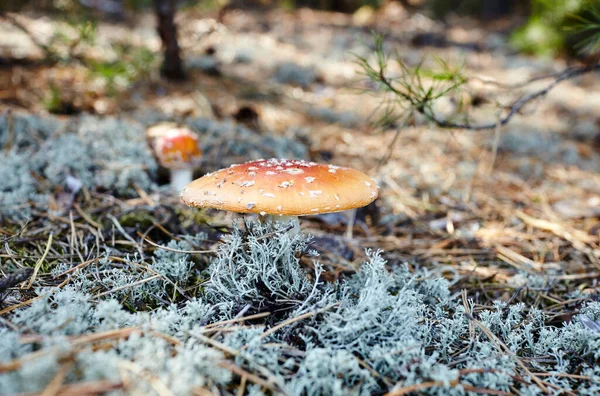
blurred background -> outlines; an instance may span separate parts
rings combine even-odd
[[[597,0],[407,0],[391,1],[363,0],[200,1],[150,0],[25,0],[0,2],[0,101],[5,152],[29,153],[14,160],[28,176],[31,203],[41,195],[58,201],[67,176],[75,176],[86,188],[144,202],[144,193],[153,194],[170,182],[166,170],[157,164],[146,144],[144,130],[164,121],[189,127],[197,136],[204,154],[195,176],[235,163],[265,157],[300,158],[351,166],[363,170],[382,183],[382,198],[357,220],[378,228],[366,234],[414,238],[407,224],[420,224],[424,243],[418,248],[412,243],[387,246],[396,260],[434,247],[440,232],[457,237],[446,248],[477,246],[482,259],[495,261],[495,252],[486,250],[506,238],[516,244],[515,237],[496,228],[514,226],[514,214],[506,212],[506,205],[569,221],[589,234],[596,231],[600,183],[596,183],[600,166],[600,80],[597,71],[600,20]],[[378,65],[395,86],[408,90],[411,101],[390,91],[368,65]],[[5,216],[15,218],[10,205],[22,204],[14,195],[15,187],[5,186]],[[326,216],[315,220],[318,227],[343,227],[344,217]],[[490,126],[481,130],[448,127],[443,123]],[[425,259],[433,263],[446,255],[443,248]],[[501,129],[494,127],[497,119],[511,113]],[[539,249],[530,244],[521,251],[526,257]],[[521,99],[529,97],[525,106],[513,108]],[[575,265],[578,256],[566,256]],[[111,143],[99,149],[98,141]]]
[[[406,58],[419,57],[414,51],[450,48],[479,53],[493,51],[503,46],[511,54],[518,53],[570,61],[594,62],[593,49],[595,30],[576,30],[583,20],[593,19],[592,9],[595,2],[588,0],[399,0],[395,1],[359,0],[282,0],[278,1],[236,0],[177,1],[171,0],[24,0],[17,2],[5,0],[0,3],[2,36],[0,40],[0,59],[3,74],[0,99],[4,104],[45,110],[58,114],[71,114],[83,111],[102,114],[119,112],[137,104],[123,101],[136,88],[141,80],[156,82],[161,64],[163,76],[172,79],[195,78],[196,71],[215,76],[233,65],[244,76],[248,64],[256,62],[265,68],[275,69],[275,78],[304,87],[325,80],[338,78],[342,70],[327,72],[331,60],[351,60],[351,53],[365,54],[365,47],[360,45],[370,31],[387,34],[390,42],[408,46]],[[224,104],[211,102],[218,112],[229,112]],[[311,59],[311,53],[319,52],[329,59]],[[256,39],[261,34],[274,41],[270,43]],[[277,56],[293,49],[293,53]]]

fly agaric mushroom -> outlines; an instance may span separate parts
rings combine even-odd
[[[160,138],[167,134],[170,130],[179,128],[178,124],[174,122],[161,122],[151,126],[147,128],[145,133],[147,141],[148,141],[151,147],[154,147],[156,141]]]
[[[171,128],[160,136],[156,138],[154,146],[158,162],[164,167],[170,170],[171,174],[171,185],[178,193],[189,183],[192,181],[192,176],[193,168],[198,165],[202,154],[198,140],[195,134],[186,128]]]
[[[181,200],[189,206],[220,209],[243,213],[254,213],[274,221],[293,221],[295,234],[299,231],[298,216],[342,211],[367,205],[378,197],[378,188],[375,182],[362,172],[349,168],[297,160],[273,159],[265,160],[261,159],[223,169],[206,175],[190,183],[181,191]]]

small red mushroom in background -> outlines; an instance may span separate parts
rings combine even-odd
[[[160,165],[170,170],[171,176],[171,187],[178,193],[188,184],[192,181],[192,176],[194,168],[198,166],[202,155],[202,151],[196,134],[184,127],[171,126],[170,128],[164,128],[162,132],[153,138],[153,145],[157,159]]]
[[[146,129],[145,135],[148,142],[150,146],[154,149],[155,143],[159,138],[163,136],[170,130],[179,128],[178,124],[174,122],[161,122],[151,126]]]

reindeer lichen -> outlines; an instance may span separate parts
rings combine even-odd
[[[12,150],[7,153],[0,155],[0,178],[2,181],[0,184],[0,221],[4,217],[14,220],[23,220],[29,217],[33,208],[39,205],[43,205],[47,201],[47,197],[38,192],[38,184],[30,171],[30,163],[27,153],[18,153]]]
[[[49,140],[35,155],[36,170],[41,173],[55,185],[63,185],[67,174],[77,177],[89,188],[113,189],[122,194],[126,194],[133,190],[134,184],[145,190],[150,190],[156,187],[148,175],[157,169],[156,163],[145,140],[144,131],[140,124],[113,119],[100,119],[90,116],[82,116],[78,122],[72,126],[73,130]]]
[[[600,392],[600,332],[578,319],[554,327],[542,311],[520,304],[497,303],[492,307],[472,313],[472,302],[450,294],[447,281],[423,270],[401,266],[389,271],[379,252],[371,252],[357,273],[331,285],[320,280],[318,275],[304,270],[298,257],[308,253],[310,242],[304,237],[282,233],[282,226],[248,223],[227,237],[206,271],[208,278],[196,296],[174,295],[173,283],[185,288],[204,270],[192,267],[189,254],[158,250],[151,260],[152,272],[161,276],[142,284],[131,284],[146,274],[135,256],[128,259],[129,264],[113,268],[123,273],[123,280],[115,277],[108,259],[74,273],[70,283],[61,289],[39,289],[40,299],[8,316],[15,327],[0,329],[0,363],[27,356],[36,348],[50,348],[47,353],[16,369],[0,373],[0,390],[11,392],[40,392],[52,380],[65,356],[75,355],[74,368],[65,381],[120,380],[122,370],[143,370],[176,395],[188,395],[200,387],[214,392],[239,391],[238,374],[229,370],[232,364],[268,382],[270,389],[255,384],[246,388],[247,395],[277,392],[294,395],[365,395],[426,385],[419,392],[436,395],[464,395],[475,390],[539,394],[543,387],[555,394],[566,391],[589,396]],[[75,351],[67,336],[135,328],[134,332],[97,350],[88,345]],[[600,304],[591,301],[580,308],[589,322],[600,320]],[[128,392],[152,392],[152,385],[142,378],[131,383]],[[37,336],[50,336],[34,345],[18,341],[30,331]],[[266,316],[243,322],[219,323],[225,319],[233,319],[259,312]],[[535,378],[531,373],[545,372],[544,378]],[[183,244],[172,243],[171,248],[184,249]],[[99,294],[122,286],[118,291]],[[61,272],[70,266],[63,262]],[[284,323],[278,330],[271,326]]]
[[[206,288],[207,298],[213,302],[233,302],[238,309],[250,304],[254,310],[275,309],[294,309],[304,305],[308,298],[314,298],[311,294],[319,277],[321,269],[316,266],[315,282],[312,282],[299,264],[299,256],[307,250],[307,238],[300,235],[293,236],[286,232],[287,225],[277,224],[271,227],[266,227],[256,223],[246,222],[246,233],[237,230],[226,238],[226,244],[222,244],[217,257],[212,263],[209,269],[211,276]]]
[[[25,220],[31,216],[32,209],[42,206],[49,201],[51,195],[65,187],[67,176],[77,177],[88,189],[112,190],[123,195],[130,195],[134,190],[134,186],[150,191],[157,187],[150,176],[156,169],[157,165],[148,148],[141,125],[114,119],[101,119],[90,116],[82,116],[68,124],[51,117],[40,117],[19,113],[0,116],[0,175],[2,181],[0,188],[0,216],[15,220]]]

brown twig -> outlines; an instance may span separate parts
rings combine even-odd
[[[326,311],[334,307],[339,305],[339,303],[334,303],[315,311],[311,311],[306,313],[287,320],[277,325],[262,333],[260,336],[261,339],[266,337],[271,334],[286,326],[301,320],[306,319],[310,317]]]
[[[56,396],[93,396],[101,394],[105,394],[117,390],[122,389],[123,385],[121,382],[116,382],[108,380],[101,380],[97,381],[89,381],[66,384],[57,389]],[[23,393],[14,396],[40,396],[40,392],[36,392],[32,393]]]
[[[467,316],[470,322],[476,325],[488,338],[496,347],[499,351],[505,353],[512,358],[514,362],[524,370],[526,374],[530,376],[534,382],[538,385],[543,392],[548,393],[548,390],[543,381],[542,381],[530,371],[528,367],[516,356],[512,350],[507,346],[491,331],[482,323],[469,314]]]
[[[468,384],[463,384],[456,379],[447,384],[442,381],[429,381],[400,388],[390,391],[383,396],[401,396],[435,387],[443,387],[449,385],[454,387],[460,385],[464,390],[481,394],[504,396],[508,396],[512,395],[511,393],[498,390],[487,389],[474,387]]]
[[[223,325],[229,324],[246,321],[247,320],[251,320],[266,317],[272,314],[269,312],[264,312],[256,314],[227,320],[226,320],[209,324],[203,327],[207,329]]]
[[[139,329],[131,327],[132,328],[126,328],[97,333],[90,334],[79,336],[71,339],[71,346],[76,347],[102,341],[114,339],[126,338],[134,332],[139,332]],[[26,362],[37,359],[39,357],[44,356],[50,353],[59,351],[59,347],[51,347],[47,348],[44,348],[8,362],[0,363],[0,373],[13,371],[18,369],[23,366]]]
[[[509,112],[503,117],[500,117],[498,121],[483,124],[457,123],[450,121],[446,121],[438,118],[433,114],[425,114],[428,119],[441,128],[462,129],[477,131],[495,129],[498,125],[503,126],[509,123],[512,117],[519,113],[529,102],[545,96],[556,86],[563,81],[577,77],[590,72],[600,70],[600,64],[594,64],[585,66],[568,68],[556,76],[555,80],[543,88],[523,96],[519,99],[507,107]]]
[[[245,370],[240,367],[225,361],[221,361],[218,365],[228,370],[244,379],[244,378],[252,382],[268,389],[274,392],[281,392],[270,383],[255,375]]]
[[[203,342],[216,348],[232,356],[240,357],[246,360],[250,360],[247,356],[241,352],[237,350],[219,342],[211,338],[205,336],[196,332],[190,332],[190,335],[197,338]],[[268,383],[271,384],[269,389],[273,389],[275,384],[276,386],[275,391],[279,393],[286,394],[282,391],[283,387],[278,378],[271,373],[268,369],[254,362],[252,362],[255,369],[263,376],[268,379]]]

